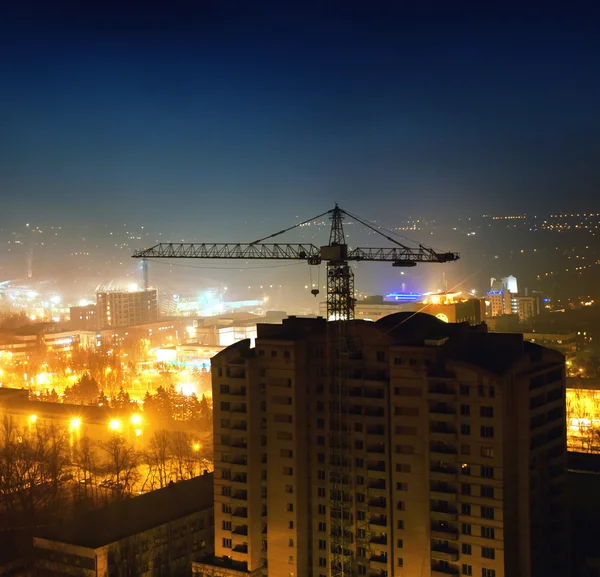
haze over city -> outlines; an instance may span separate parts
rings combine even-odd
[[[368,1],[288,3],[187,1],[168,3],[16,3],[0,8],[0,522],[0,577],[123,577],[168,575],[186,577],[449,577],[597,577],[600,506],[600,168],[598,163],[600,122],[600,11],[595,5],[497,6],[463,3]]]

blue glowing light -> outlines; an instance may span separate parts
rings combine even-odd
[[[385,296],[385,300],[402,301],[414,301],[421,300],[423,296],[421,293],[390,293]]]

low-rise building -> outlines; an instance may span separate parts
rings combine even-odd
[[[35,570],[36,577],[62,577],[70,575],[84,577],[116,577],[128,575],[148,576],[153,575],[190,575],[194,558],[212,553],[214,547],[213,480],[212,473],[180,482],[135,498],[115,503],[59,526],[39,530],[34,538]]]

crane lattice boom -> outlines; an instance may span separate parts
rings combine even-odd
[[[180,258],[266,260],[298,260],[305,261],[310,265],[319,265],[325,261],[327,265],[327,291],[328,319],[347,320],[354,318],[354,310],[355,306],[353,272],[348,262],[389,262],[398,267],[412,267],[421,262],[436,263],[444,263],[459,260],[458,252],[437,252],[431,248],[420,245],[415,248],[405,246],[359,218],[341,209],[336,204],[335,208],[307,221],[298,224],[251,243],[159,243],[151,247],[134,252],[133,257],[144,259],[142,268],[147,276],[147,258],[164,258],[175,259]],[[263,241],[280,235],[292,229],[320,218],[327,214],[332,222],[329,245],[318,247],[310,243],[267,243]],[[394,244],[389,248],[358,247],[352,248],[347,245],[342,223],[346,216],[357,221]]]

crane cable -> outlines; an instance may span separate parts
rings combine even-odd
[[[248,244],[256,244],[285,233],[293,229],[310,223],[324,216],[333,213],[333,208],[323,213],[314,217],[293,225],[292,226],[257,240]]]
[[[374,232],[378,234],[386,239],[391,242],[399,246],[404,249],[410,249],[410,248],[396,240],[385,234],[376,228],[355,215],[346,211],[342,211],[346,214],[359,222]],[[436,252],[431,248],[426,246],[418,243],[419,248],[427,251]]]

